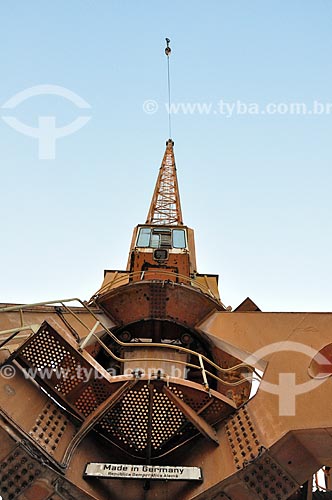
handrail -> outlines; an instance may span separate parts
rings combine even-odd
[[[22,331],[31,330],[33,334],[37,332],[36,326],[40,326],[39,325],[33,324],[31,325],[24,325],[20,327],[0,331],[0,335],[9,335],[9,337],[4,338],[0,344],[0,348],[1,348],[14,338],[18,336],[16,335]],[[29,334],[22,336],[24,337],[29,336]],[[22,337],[21,335],[20,338]]]
[[[119,346],[126,347],[133,347],[133,343],[129,343],[123,342],[115,336],[109,328],[105,325],[102,322],[85,302],[78,298],[72,298],[68,299],[48,301],[31,304],[17,305],[4,308],[0,308],[0,313],[5,312],[24,309],[31,307],[43,305],[58,304],[64,305],[66,303],[76,301],[80,303],[100,324],[105,331]],[[187,348],[181,346],[170,344],[153,343],[151,342],[145,343],[143,342],[135,344],[135,347],[159,347],[179,350],[191,354],[198,354]],[[241,363],[229,368],[222,368],[210,360],[206,356],[202,355],[203,359],[217,369],[225,373],[230,372],[242,367],[252,368],[248,365]],[[85,328],[90,332],[90,328],[84,324]],[[74,315],[69,308],[67,309]]]
[[[157,347],[163,349],[171,349],[185,353],[189,355],[199,357],[200,365],[195,365],[188,362],[169,360],[165,358],[156,359],[148,358],[150,361],[157,361],[170,362],[184,365],[202,370],[208,375],[226,385],[233,386],[241,384],[245,381],[245,376],[239,382],[229,382],[222,379],[209,371],[205,370],[203,362],[205,362],[211,367],[218,371],[217,372],[226,374],[240,369],[245,368],[254,373],[255,368],[245,363],[240,363],[228,368],[222,368],[204,355],[187,348],[178,345],[149,342],[135,343],[136,344],[123,342],[116,337],[112,332],[86,303],[78,298],[74,298],[40,302],[36,303],[11,306],[0,309],[0,313],[7,312],[17,311],[21,313],[24,309],[45,305],[60,304],[71,314],[77,319],[77,315],[68,307],[65,304],[69,302],[77,302],[95,318],[96,322],[112,339],[116,344],[122,347],[137,348],[148,348]],[[147,358],[133,358],[126,360],[115,355],[101,340],[95,333],[96,325],[91,329],[79,318],[81,324],[88,330],[90,339],[93,336],[103,347],[110,356],[117,361],[122,363],[127,362],[146,361]],[[17,332],[12,335],[10,339],[14,338],[17,333],[28,328],[25,326],[17,327]],[[1,348],[9,339],[0,345]],[[82,349],[82,344],[79,348]]]
[[[117,272],[113,280],[103,286],[92,296],[92,300],[101,294],[105,293],[116,287],[116,285],[122,281],[126,281],[123,286],[128,283],[127,279],[130,283],[130,279],[137,276],[141,276],[140,280],[146,279],[146,275],[150,273],[155,274],[157,273],[163,276],[167,277],[178,278],[184,281],[185,285],[187,281],[187,283],[195,288],[197,288],[207,295],[211,296],[213,298],[219,302],[221,302],[219,298],[214,294],[208,286],[200,283],[193,278],[189,276],[161,269],[156,269],[150,270],[149,269],[142,271],[129,272],[119,275]],[[181,282],[179,283],[173,282],[176,284],[181,284]],[[153,282],[157,279],[153,278]],[[160,281],[166,281],[164,280],[157,280]]]
[[[203,379],[203,385],[209,390],[208,380],[207,382],[206,374],[225,385],[230,386],[237,386],[242,384],[246,381],[248,381],[248,377],[244,376],[236,382],[230,382],[220,378],[216,375],[205,369],[202,360],[202,355],[193,351],[191,352],[198,357],[200,361],[200,365],[196,365],[192,363],[185,361],[163,358],[127,358],[129,359],[120,358],[113,353],[111,349],[108,348],[96,334],[91,335],[96,338],[97,341],[105,350],[112,358],[121,363],[128,363],[144,361],[153,361],[170,363],[175,364],[179,364],[183,365],[187,367],[199,369],[201,371]],[[247,366],[252,372],[255,372],[254,368]],[[165,345],[159,344],[160,347],[166,347]],[[221,367],[219,367],[219,371],[222,371]]]
[[[18,311],[22,310],[39,306],[44,306],[56,304],[60,304],[63,305],[63,303],[76,301],[80,303],[81,305],[85,307],[85,303],[81,299],[74,297],[75,298],[63,299],[53,300],[34,303],[24,304],[16,304],[11,306],[3,307],[5,308],[0,308],[0,313],[5,312]]]

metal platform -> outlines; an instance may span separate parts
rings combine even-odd
[[[155,376],[141,376],[135,370],[132,375],[112,376],[89,354],[80,347],[70,335],[52,320],[44,322],[40,329],[22,344],[20,348],[12,354],[6,364],[16,363],[27,373],[62,406],[74,414],[81,423],[81,427],[66,453],[66,462],[87,432],[94,430],[133,457],[144,459],[148,455],[152,459],[166,454],[185,443],[199,433],[217,444],[213,425],[225,418],[236,409],[235,403],[216,391],[207,389],[204,385],[178,378]]]

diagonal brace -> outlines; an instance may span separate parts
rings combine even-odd
[[[102,403],[87,417],[77,433],[72,439],[67,448],[63,458],[63,462],[66,466],[73,453],[78,446],[85,437],[96,424],[97,422],[101,420],[118,401],[123,398],[124,394],[129,390],[138,382],[136,378],[126,382],[116,391],[112,394]]]
[[[198,431],[208,439],[212,441],[217,445],[219,444],[215,429],[211,426],[200,416],[187,404],[181,399],[177,396],[168,388],[164,385],[163,391],[167,396],[177,407],[185,416],[197,429]]]

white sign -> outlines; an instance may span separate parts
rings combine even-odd
[[[85,471],[84,476],[95,477],[121,479],[173,480],[202,481],[202,470],[198,467],[172,466],[133,465],[125,464],[99,463],[88,463]]]

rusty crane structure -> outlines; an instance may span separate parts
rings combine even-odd
[[[271,500],[331,498],[329,469],[332,464],[332,400],[331,396],[332,352],[332,313],[263,313],[249,297],[233,310],[222,303],[218,289],[218,275],[197,272],[194,231],[183,223],[174,154],[174,142],[168,139],[146,223],[134,228],[126,270],[105,270],[102,286],[87,302],[74,298],[34,304],[2,304],[0,311],[0,496],[4,500],[197,500]],[[312,492],[312,475],[323,468],[325,474],[324,491]]]

